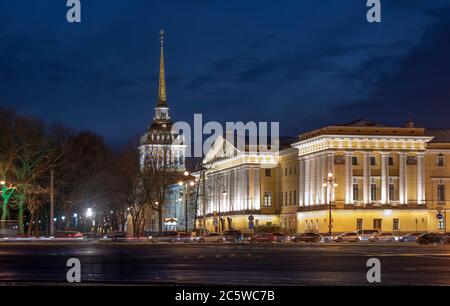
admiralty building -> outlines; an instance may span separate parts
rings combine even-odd
[[[347,124],[329,126],[303,134],[286,146],[281,146],[279,152],[268,152],[256,147],[241,152],[224,138],[220,137],[203,161],[204,172],[202,184],[200,172],[195,174],[204,190],[198,208],[198,224],[212,232],[233,229],[238,229],[247,232],[260,227],[275,227],[287,233],[293,233],[309,231],[325,233],[329,230],[331,205],[332,232],[354,231],[360,229],[378,229],[391,232],[434,231],[446,231],[446,211],[450,194],[450,130],[429,130],[417,127],[411,121],[400,127],[387,126],[363,120],[358,120]],[[225,150],[232,153],[218,157],[218,150]]]

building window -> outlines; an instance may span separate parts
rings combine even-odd
[[[295,189],[293,193],[294,193],[293,199],[294,197],[294,205],[297,205],[297,194]]]
[[[292,167],[290,167],[289,170],[289,175],[292,175]]]
[[[437,166],[440,167],[444,167],[445,163],[444,155],[443,154],[439,154],[437,158]]]
[[[373,219],[373,229],[375,229],[382,230],[382,219]]]
[[[272,193],[270,192],[265,192],[264,195],[264,206],[267,207],[272,207]]]
[[[376,166],[376,158],[372,156],[370,158],[370,162],[371,166]]]
[[[363,219],[357,219],[356,222],[356,230],[362,230],[363,228]]]
[[[265,169],[265,176],[267,177],[271,177],[272,173],[271,169]]]
[[[294,174],[298,173],[297,172],[297,166],[295,166],[294,169]]]
[[[352,165],[354,165],[354,166],[358,165],[358,157],[357,156],[353,156],[352,159]]]
[[[400,226],[399,219],[393,219],[393,230],[396,231],[400,230]]]
[[[281,192],[281,205],[284,205],[283,196],[283,192]]]
[[[286,190],[285,195],[285,206],[289,205],[288,204],[288,194]]]
[[[394,184],[389,184],[389,201],[393,201],[397,200],[395,198],[395,188]]]
[[[376,201],[377,199],[377,185],[375,184],[371,184],[371,201]]]
[[[292,205],[292,191],[289,191],[289,205]]]
[[[438,229],[441,230],[445,230],[445,222],[442,218],[442,220],[438,220]]]
[[[441,184],[439,185],[438,186],[437,193],[438,197],[438,201],[442,202],[445,201],[445,185]]]
[[[288,170],[289,169],[285,168],[285,176],[289,175],[288,174]]]
[[[390,156],[388,159],[389,166],[394,166],[394,158]]]
[[[353,200],[355,201],[359,201],[359,191],[358,184],[353,184]]]

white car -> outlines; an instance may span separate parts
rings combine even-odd
[[[375,236],[380,234],[380,231],[376,229],[372,230],[360,230],[356,231],[356,232],[359,237],[360,241],[370,241],[372,240],[369,240]]]
[[[398,236],[395,235],[391,232],[384,232],[386,233],[382,233],[375,235],[374,235],[368,240],[371,242],[380,241],[391,242],[398,241]]]
[[[346,232],[348,233],[344,233],[335,237],[334,241],[339,243],[342,242],[346,241],[351,242],[359,242],[360,240],[359,236],[358,236],[357,232]]]
[[[211,242],[221,243],[224,242],[224,238],[221,234],[215,233],[211,233],[203,236],[197,237],[197,241],[200,243]]]

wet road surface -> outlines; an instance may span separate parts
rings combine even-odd
[[[399,243],[389,244],[315,244],[254,246],[248,245],[148,244],[81,242],[77,243],[0,243],[0,283],[7,284],[66,284],[66,263],[69,258],[77,258],[81,261],[82,283],[87,284],[223,285],[368,285],[366,274],[369,269],[366,265],[368,258],[378,258],[381,262],[382,285],[450,285],[450,246],[435,245],[423,246]]]

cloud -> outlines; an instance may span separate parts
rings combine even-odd
[[[374,82],[374,88],[369,97],[363,101],[347,103],[334,109],[337,115],[344,118],[355,118],[370,114],[371,118],[393,124],[400,118],[406,119],[411,112],[415,119],[427,127],[450,127],[448,116],[450,109],[450,39],[450,21],[446,14],[445,19],[430,26],[423,36],[422,41],[397,63],[395,69],[379,74]],[[364,62],[358,71],[374,71],[388,59],[384,58],[376,59]],[[352,77],[357,77],[357,73]]]

